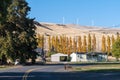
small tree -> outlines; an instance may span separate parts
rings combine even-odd
[[[115,58],[116,57],[117,62],[119,59],[118,59],[120,56],[120,39],[117,39],[112,46],[112,54]]]

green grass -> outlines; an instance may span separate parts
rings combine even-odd
[[[4,70],[14,67],[14,66],[2,65],[1,67],[0,65],[0,70]]]
[[[120,62],[116,61],[112,62],[70,62],[70,64],[103,64],[101,65],[106,64],[120,64]]]
[[[7,66],[0,66],[0,70],[4,68],[7,68]]]
[[[120,72],[120,69],[94,69],[92,70],[87,70],[84,72]]]
[[[91,64],[93,65],[89,65],[85,66],[87,65],[83,66],[75,67],[74,69],[75,71],[79,71],[92,72],[105,72],[103,71],[108,72],[120,71],[120,64],[93,64],[95,65]]]

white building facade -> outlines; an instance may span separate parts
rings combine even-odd
[[[51,55],[51,62],[61,62],[60,57],[66,57],[67,59],[68,55],[67,54],[59,53]]]
[[[98,61],[96,62],[107,61],[107,54],[103,53],[93,52],[95,53],[92,52],[90,53],[73,53],[70,55],[71,59],[71,62],[87,62],[85,61],[93,62]]]

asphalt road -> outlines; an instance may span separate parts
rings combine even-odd
[[[73,72],[66,70],[64,70],[64,65],[41,65],[43,66],[39,65],[35,65],[33,66],[19,66],[15,68],[11,68],[0,70],[0,80],[120,80],[120,72]],[[77,66],[79,66],[78,64]]]

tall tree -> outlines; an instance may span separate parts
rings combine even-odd
[[[112,35],[112,46],[114,44],[115,40],[114,35]]]
[[[91,36],[92,35],[88,34],[88,52],[91,52],[92,48],[91,47]]]
[[[61,48],[60,43],[60,41],[59,36],[56,36],[55,45],[56,43],[55,48],[56,48],[56,52],[60,52],[60,46]]]
[[[55,38],[56,37],[52,36],[52,46],[51,51],[54,52],[55,52]]]
[[[63,46],[62,44],[63,48],[63,53],[67,54],[67,48],[68,44],[67,37],[65,36],[63,36]]]
[[[106,39],[104,35],[102,37],[102,52],[106,52]]]
[[[87,47],[86,36],[84,36],[83,45],[82,53],[83,52],[87,52]]]
[[[73,38],[73,51],[76,52],[77,52],[77,42],[75,38]]]
[[[68,54],[69,56],[72,52],[72,41],[71,37],[69,37],[68,42]]]
[[[60,36],[59,45],[59,52],[63,53],[62,52],[62,48],[63,50],[62,44],[63,40],[62,42],[62,36]]]
[[[95,51],[96,49],[96,37],[94,33],[92,41],[92,51]]]
[[[25,60],[31,58],[33,63],[35,62],[35,57],[36,59],[37,53],[33,50],[37,48],[37,45],[35,31],[36,27],[34,25],[33,20],[35,19],[31,19],[27,17],[29,10],[30,12],[30,7],[29,7],[27,2],[24,0],[10,0],[11,2],[11,3],[7,9],[8,12],[7,17],[7,21],[9,25],[8,27],[9,31],[9,32],[12,36],[12,38],[11,38],[15,45],[12,45],[14,49],[13,53],[11,54],[15,55],[15,59],[18,58],[20,59],[21,63],[25,63],[27,61]]]
[[[120,35],[118,31],[117,34],[117,39],[119,39],[120,38],[119,34]]]
[[[81,52],[82,52],[82,45],[81,36],[79,36],[78,39],[78,50],[76,51]]]
[[[50,37],[49,35],[48,40],[49,52],[50,52],[52,46],[50,45],[52,45],[51,42],[51,35]]]
[[[111,43],[110,36],[107,36],[107,50],[108,56],[110,54],[111,50]]]
[[[39,48],[44,49],[44,38],[45,40],[44,35],[42,35],[38,34],[38,40],[37,38],[38,46]]]
[[[2,59],[3,64],[6,63],[6,59],[3,58],[8,57],[10,58],[10,54],[11,56],[10,52],[11,53],[13,49],[12,44],[13,41],[11,40],[12,38],[10,32],[9,24],[8,24],[7,20],[7,16],[8,12],[7,9],[9,6],[11,2],[11,0],[0,0],[0,59]]]

